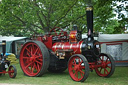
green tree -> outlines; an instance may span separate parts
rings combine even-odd
[[[126,29],[127,31],[128,29],[128,1],[126,0],[113,0],[113,4],[111,4],[115,7],[114,11],[118,14],[117,19],[118,17],[118,24],[119,22],[118,26],[114,27],[114,32],[112,33],[124,33]],[[116,4],[119,3],[121,4]]]
[[[36,34],[44,31],[46,32],[50,30],[52,28],[61,24],[66,25],[62,23],[66,21],[63,20],[63,18],[67,18],[67,15],[74,6],[78,1],[78,0],[44,0],[2,0],[1,5],[0,3],[0,8],[1,20],[0,24],[1,32],[5,35],[9,35],[13,33],[15,35],[26,35],[32,33],[30,34],[36,33]],[[18,33],[15,33],[16,32]]]
[[[2,35],[6,35],[25,36],[29,36],[33,34],[37,34],[45,32],[48,32],[51,28],[55,27],[59,27],[68,29],[70,26],[71,25],[76,24],[80,30],[84,31],[82,32],[87,32],[86,21],[86,12],[85,10],[86,4],[84,0],[2,0],[0,3],[0,30]],[[112,7],[114,6],[112,1],[116,1],[114,0],[103,0],[105,1],[99,0],[93,0],[94,8],[94,30],[97,31],[101,31],[107,33],[112,33],[116,32],[114,29],[119,26],[120,21],[119,23],[117,20],[112,20],[111,17],[112,19],[115,15],[113,13],[113,9]]]

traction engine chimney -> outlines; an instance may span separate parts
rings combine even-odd
[[[93,37],[93,6],[91,5],[91,1],[89,1],[88,3],[87,1],[86,14],[87,22],[88,36],[88,41],[93,40],[94,40]]]

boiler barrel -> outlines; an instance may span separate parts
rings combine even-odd
[[[83,41],[79,41],[78,43],[74,43],[66,42],[60,42],[54,43],[52,48],[53,52],[56,52],[58,50],[67,50],[72,49],[73,50],[73,54],[81,54],[82,53],[82,49],[81,51]]]

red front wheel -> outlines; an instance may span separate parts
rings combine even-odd
[[[115,69],[115,63],[111,55],[107,54],[101,53],[99,57],[99,59],[96,64],[100,66],[96,68],[95,69],[95,70],[98,76],[105,77],[109,77],[114,73]]]
[[[25,74],[25,75],[30,76],[40,76],[44,74],[47,69],[49,65],[49,53],[46,47],[42,42],[38,41],[30,41],[26,43],[25,43],[22,48],[20,54],[20,65],[22,69]]]
[[[15,78],[17,74],[17,70],[15,66],[14,65],[10,65],[12,66],[9,66],[8,73],[10,78]]]
[[[68,69],[70,76],[74,81],[78,81],[83,82],[88,78],[89,74],[89,65],[87,60],[83,55],[79,54],[76,54],[72,56],[71,57],[69,60],[68,65]]]

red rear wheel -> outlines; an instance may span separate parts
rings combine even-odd
[[[97,65],[102,65],[99,67],[95,68],[95,70],[98,76],[105,77],[109,77],[114,73],[115,67],[115,63],[112,57],[110,56],[112,55],[102,53],[101,52],[99,61],[97,61]]]
[[[88,78],[89,72],[89,65],[87,59],[82,55],[80,54],[76,54],[74,55],[69,59],[68,68],[69,73],[71,78],[75,81],[78,81],[83,82]]]
[[[10,65],[12,66],[9,66],[8,73],[10,78],[15,78],[17,74],[17,71],[15,66],[14,65]]]
[[[40,76],[44,74],[44,73],[47,69],[49,65],[49,53],[46,47],[42,42],[36,41],[31,41],[26,43],[25,43],[21,50],[20,55],[20,64],[23,71],[26,75],[31,76]]]

